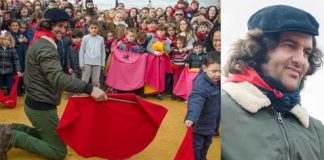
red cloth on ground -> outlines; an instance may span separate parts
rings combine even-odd
[[[273,88],[267,84],[253,68],[247,67],[242,71],[244,72],[236,74],[229,76],[226,80],[226,82],[242,82],[246,81],[251,83],[255,85],[263,88],[274,93],[274,94],[277,98],[281,98],[283,97],[283,93]]]
[[[90,97],[71,97],[68,102],[65,110],[57,129],[57,132],[64,142],[77,152],[80,156],[87,157],[99,157],[113,160],[122,159],[126,159],[140,152],[148,146],[153,140],[156,135],[160,125],[167,112],[167,109],[159,105],[147,101],[133,94],[112,94],[107,97],[136,102],[136,104],[114,100],[110,100],[103,102],[96,102]]]
[[[180,147],[174,159],[175,160],[195,160],[193,146],[193,132],[191,126],[189,129],[188,127],[186,134]]]
[[[189,67],[186,67],[183,71],[173,89],[173,92],[175,95],[187,100],[189,96],[192,89],[193,83],[193,81],[198,74],[199,70],[200,69],[193,70],[189,70]]]
[[[129,53],[126,51],[122,51],[118,49],[117,45],[114,46],[114,47],[112,56],[107,73],[107,77],[105,81],[106,84],[111,87],[118,90],[127,91],[138,89],[144,86],[144,79],[146,70],[146,66],[147,56],[143,54]],[[125,56],[126,54],[127,58],[125,60]]]
[[[19,78],[16,74],[16,76],[14,76],[14,82],[9,95],[8,96],[4,96],[4,95],[0,89],[0,102],[4,104],[5,104],[5,106],[9,108],[13,108],[16,107],[17,101],[17,88],[19,80],[20,76]]]
[[[155,94],[162,93],[165,89],[165,74],[168,73],[172,73],[172,65],[169,57],[165,54],[164,54],[160,56],[156,56],[152,54],[148,54],[147,57],[147,61],[145,79],[145,84],[159,91],[156,92],[151,94]]]

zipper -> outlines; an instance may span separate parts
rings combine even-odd
[[[284,140],[288,151],[287,152],[287,160],[288,160],[292,159],[290,157],[289,151],[290,153],[290,149],[287,136],[285,129],[283,125],[283,120],[282,116],[280,112],[275,113],[277,114],[277,119],[280,125],[279,125],[284,137]]]

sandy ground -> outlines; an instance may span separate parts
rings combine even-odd
[[[165,97],[164,101],[158,101],[153,98],[147,98],[151,102],[158,103],[168,108],[168,113],[162,123],[157,135],[153,141],[145,150],[129,159],[132,160],[172,160],[174,157],[181,143],[185,133],[186,129],[182,122],[186,111],[186,105],[184,102],[180,102],[172,101],[169,97]],[[23,109],[24,101],[24,97],[18,97],[18,103],[15,109],[9,109],[4,107],[0,104],[0,123],[22,123],[30,125],[30,123],[25,115]],[[30,153],[20,149],[15,148],[8,151],[8,160],[40,160],[45,159],[44,157]],[[218,137],[213,139],[213,143],[209,150],[208,155],[208,160],[220,160],[220,138]],[[79,156],[69,147],[68,152],[67,160],[77,160],[86,159]],[[60,117],[64,110],[67,101],[62,98],[62,103],[58,108]],[[89,158],[88,159],[98,160],[101,158]]]

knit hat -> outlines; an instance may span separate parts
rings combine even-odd
[[[44,18],[49,19],[54,22],[63,21],[69,21],[70,18],[68,14],[64,11],[60,9],[56,8],[51,8],[53,9],[49,9],[45,12],[44,17]]]
[[[86,0],[85,4],[86,3],[93,3],[93,0]]]
[[[293,31],[300,32],[308,34],[315,36],[319,35],[318,29],[319,25],[315,18],[309,13],[303,10],[293,7],[285,5],[272,5],[274,6],[269,6],[261,9],[255,13],[251,16],[248,22],[248,29],[250,30],[255,29],[259,29],[266,33],[280,32],[289,31]]]

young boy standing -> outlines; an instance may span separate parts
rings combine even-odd
[[[98,35],[98,30],[99,26],[97,21],[92,19],[89,23],[89,34],[83,37],[80,49],[79,56],[79,61],[80,67],[82,71],[82,81],[87,82],[88,84],[91,75],[91,80],[93,85],[98,87],[100,83],[99,82],[100,75],[101,69],[103,69],[105,65],[105,55],[106,57],[105,49],[104,38]]]
[[[217,121],[220,115],[220,76],[221,72],[220,67],[220,54],[209,52],[205,57],[202,67],[203,73],[198,75],[194,81],[193,88],[190,94],[188,102],[188,107],[187,114],[185,118],[185,125],[188,127],[193,127],[193,143],[195,158],[197,160],[202,160],[206,159],[207,152],[212,141],[212,137],[217,134]]]

